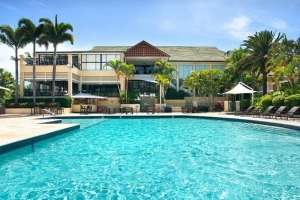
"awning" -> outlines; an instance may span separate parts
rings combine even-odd
[[[134,76],[136,77],[132,77],[131,80],[140,80],[153,83],[159,83],[153,78],[155,77],[142,77]]]
[[[239,82],[235,87],[228,91],[223,94],[237,94],[252,93],[256,92],[258,91],[254,91],[252,88],[241,82]]]
[[[77,99],[107,99],[107,97],[100,96],[94,95],[83,93],[79,93],[77,94],[72,96],[72,98]]]

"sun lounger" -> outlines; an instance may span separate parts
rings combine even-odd
[[[249,115],[251,111],[255,109],[255,107],[254,106],[250,106],[244,111],[237,111],[236,110],[235,115]]]
[[[256,115],[260,113],[261,111],[261,107],[257,106],[258,107],[255,107],[251,110],[247,112],[239,113],[239,115],[250,115],[248,116],[252,115]]]
[[[149,106],[147,109],[147,114],[149,114],[149,112],[153,114],[156,112],[159,113],[160,111],[160,107],[158,106]]]
[[[274,118],[280,117],[281,113],[282,115],[287,106],[281,106],[274,112],[276,113],[270,113],[265,116],[276,117]]]
[[[292,107],[287,113],[284,114],[281,114],[280,117],[282,120],[282,117],[286,117],[288,121],[289,118],[293,118],[293,120],[296,118],[300,118],[300,115],[297,115],[297,111],[300,107],[300,106],[296,106]]]
[[[253,114],[253,117],[257,115],[258,117],[263,116],[268,116],[272,111],[274,107],[275,106],[269,106],[267,109],[262,112],[257,113]]]

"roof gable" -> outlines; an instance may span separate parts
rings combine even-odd
[[[170,57],[169,55],[161,50],[150,44],[145,41],[141,41],[141,42],[126,50],[125,53],[126,57]]]

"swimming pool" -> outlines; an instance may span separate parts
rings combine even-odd
[[[81,129],[4,154],[0,156],[0,199],[106,199],[253,199],[293,199],[300,198],[300,136],[298,131],[283,128],[232,121],[191,118],[137,118],[105,119],[92,118],[88,119],[67,119],[62,121],[70,123],[81,123]]]

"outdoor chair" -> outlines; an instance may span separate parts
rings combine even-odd
[[[261,107],[257,106],[255,107],[249,111],[245,112],[240,112],[239,115],[250,115],[248,116],[254,115],[252,116],[257,115],[261,112]]]
[[[131,107],[122,107],[120,108],[120,112],[121,114],[125,113],[127,115],[129,113],[133,114],[133,108]]]
[[[282,117],[286,117],[288,121],[289,118],[293,118],[293,120],[296,118],[300,118],[300,115],[297,115],[297,111],[300,107],[300,106],[296,106],[292,107],[287,113],[284,114],[281,114],[280,117],[282,120]]]
[[[280,117],[282,113],[283,113],[286,108],[286,106],[281,106],[275,111],[276,112],[272,114],[271,112],[269,115],[271,117],[276,117],[274,118]]]
[[[155,112],[159,113],[160,111],[160,107],[158,106],[149,106],[147,109],[147,114],[151,113],[154,114],[155,114]]]
[[[249,112],[250,114],[252,110],[256,108],[254,106],[250,106],[244,111],[235,111],[235,115],[249,115]]]
[[[255,116],[261,117],[259,116],[267,116],[271,113],[269,112],[273,112],[272,111],[274,107],[275,106],[270,106],[262,112],[260,112],[253,114],[253,118]]]

